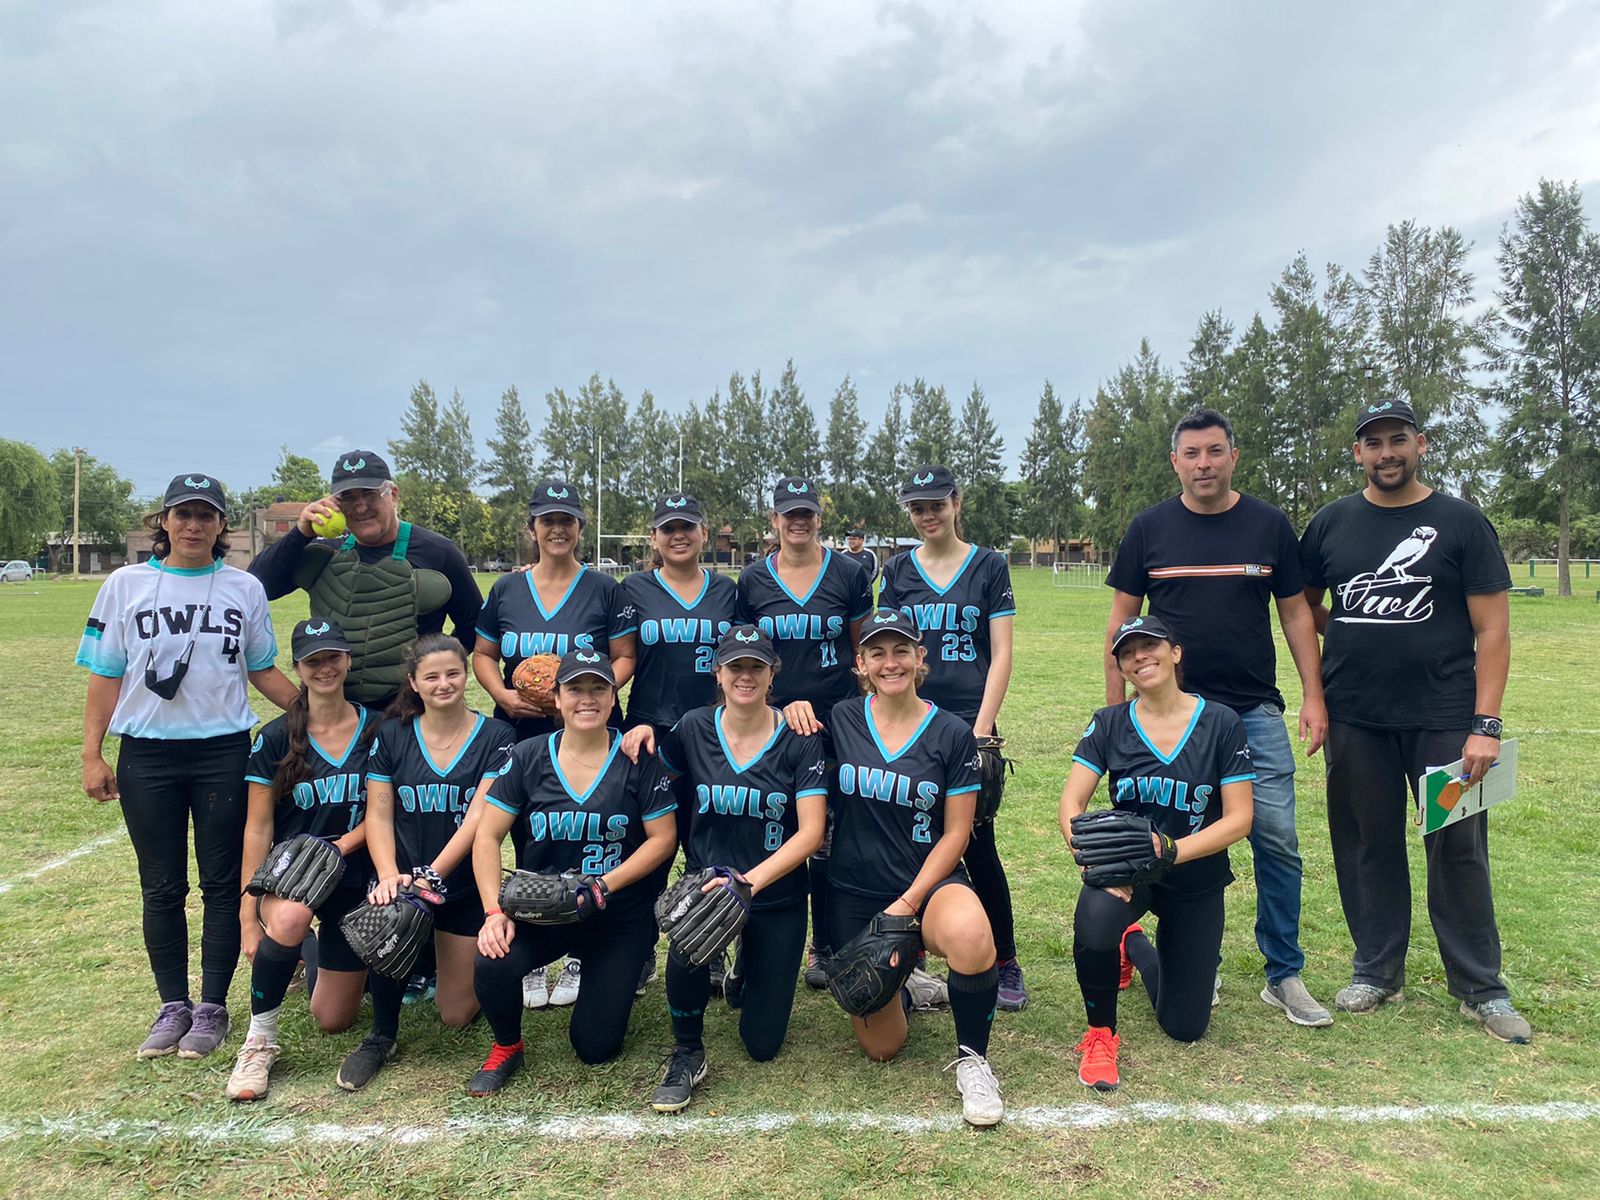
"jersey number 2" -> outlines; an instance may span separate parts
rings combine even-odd
[[[610,844],[587,844],[584,848],[584,852],[580,868],[582,874],[592,876],[602,876],[620,865],[622,848],[620,842]]]
[[[942,640],[941,657],[944,661],[975,661],[976,654],[971,635],[959,633],[945,633]]]

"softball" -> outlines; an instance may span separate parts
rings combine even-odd
[[[346,519],[342,512],[335,511],[328,514],[320,521],[313,521],[313,528],[316,534],[321,537],[337,537],[343,535],[346,531]]]

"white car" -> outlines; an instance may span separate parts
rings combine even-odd
[[[29,563],[23,560],[11,560],[0,567],[0,582],[8,582],[31,581],[34,575],[34,569]]]

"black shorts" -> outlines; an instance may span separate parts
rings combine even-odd
[[[351,911],[366,904],[366,890],[361,873],[348,870],[337,888],[314,913],[317,920],[318,968],[335,971],[363,972],[367,969],[350,946],[340,926],[341,919]]]
[[[485,915],[479,894],[474,890],[462,891],[448,896],[444,904],[434,908],[434,932],[476,938],[483,926]]]
[[[883,911],[898,899],[898,893],[887,895],[865,895],[830,885],[826,917],[831,945],[836,949],[844,946],[869,923],[874,916]],[[971,889],[971,884],[963,868],[958,865],[952,873],[939,881],[931,888],[918,914],[919,918],[925,914],[928,903],[938,891],[948,886],[960,886]]]

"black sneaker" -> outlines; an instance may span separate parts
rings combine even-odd
[[[492,1095],[500,1090],[522,1066],[524,1057],[524,1043],[520,1040],[515,1046],[510,1047],[493,1044],[490,1052],[483,1065],[470,1079],[467,1086],[469,1094],[479,1097]]]
[[[804,977],[807,987],[817,990],[825,989],[828,985],[828,966],[830,955],[828,951],[812,947],[808,952]]]
[[[651,1108],[660,1113],[674,1113],[683,1110],[690,1102],[694,1086],[703,1081],[709,1071],[704,1047],[674,1046],[668,1058],[663,1080],[653,1093]]]
[[[644,962],[635,990],[635,997],[643,997],[646,993],[647,985],[655,981],[658,977],[658,972],[656,960],[653,955]]]
[[[343,1061],[337,1075],[338,1087],[348,1091],[359,1091],[372,1081],[384,1065],[397,1052],[397,1042],[394,1038],[370,1033]]]

